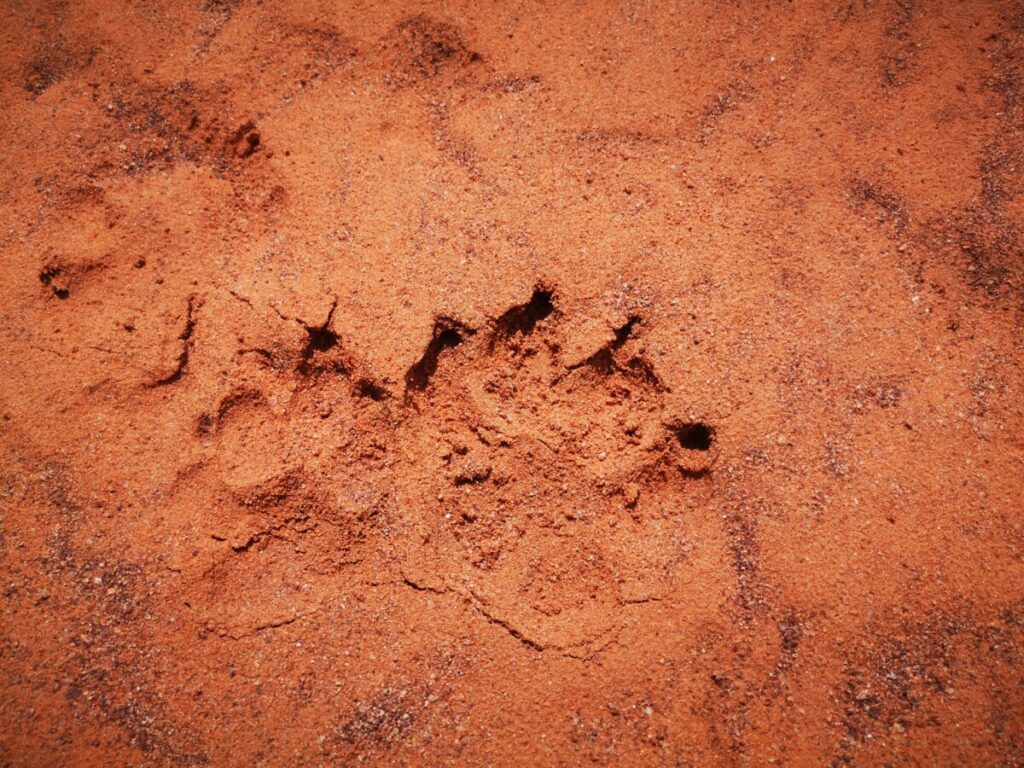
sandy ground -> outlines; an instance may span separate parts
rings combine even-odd
[[[499,766],[1022,765],[1024,749],[1024,3],[964,1],[428,3],[225,0],[3,0],[0,12],[0,766],[332,766],[341,764]]]

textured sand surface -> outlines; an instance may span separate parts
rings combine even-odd
[[[503,766],[1022,765],[1024,753],[1024,3],[1005,1],[420,3],[224,0],[2,0],[0,25],[0,766]]]

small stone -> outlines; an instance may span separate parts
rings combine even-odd
[[[640,493],[640,488],[638,484],[634,483],[630,483],[625,486],[624,492],[625,502],[627,507],[631,508],[635,507],[638,501]]]

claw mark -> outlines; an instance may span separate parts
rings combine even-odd
[[[538,287],[534,291],[529,302],[512,307],[502,314],[495,322],[490,344],[491,351],[500,339],[509,338],[518,334],[524,336],[533,332],[538,322],[550,316],[554,311],[554,306],[552,302],[553,292],[543,287]]]
[[[382,385],[368,378],[364,377],[359,379],[354,386],[354,391],[357,396],[371,399],[378,402],[388,399],[391,393]]]
[[[581,368],[588,367],[603,375],[609,376],[617,372],[625,374],[644,381],[657,391],[665,392],[670,391],[657,374],[649,361],[640,355],[634,355],[624,362],[620,362],[616,355],[633,335],[636,326],[644,321],[639,315],[631,315],[623,325],[615,329],[613,339],[582,361],[567,366],[566,371],[570,373]],[[555,383],[560,382],[566,374],[562,374],[555,378]]]
[[[462,343],[465,337],[473,335],[475,330],[451,318],[443,317],[435,320],[432,337],[420,360],[410,367],[406,374],[406,390],[425,390],[429,384],[431,378],[437,369],[440,355],[444,350],[453,348]]]
[[[301,361],[298,367],[299,372],[307,376],[312,371],[312,358],[319,352],[325,352],[338,345],[338,335],[329,329],[339,300],[335,298],[325,320],[320,326],[311,326],[301,322],[308,335],[306,344],[302,352]],[[347,367],[340,362],[335,365],[340,373],[347,373]]]
[[[583,361],[570,365],[568,370],[575,370],[584,366],[588,366],[608,376],[618,369],[614,356],[614,352],[620,349],[631,336],[635,327],[642,319],[638,316],[634,315],[629,317],[626,323],[614,331],[614,338]]]
[[[384,384],[377,382],[362,363],[345,349],[337,332],[332,329],[333,320],[339,301],[335,297],[323,323],[316,325],[307,324],[298,318],[294,318],[305,330],[308,338],[300,354],[300,360],[297,366],[298,373],[304,376],[325,371],[329,371],[351,379],[353,396],[380,402],[391,397],[391,393]],[[318,356],[330,353],[330,356],[318,361]],[[279,316],[286,320],[285,315],[278,311]]]

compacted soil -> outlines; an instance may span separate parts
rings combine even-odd
[[[234,0],[2,0],[0,25],[0,766],[503,766],[1022,765],[1024,750],[1024,3],[1010,1],[832,0],[821,2],[370,2]]]

